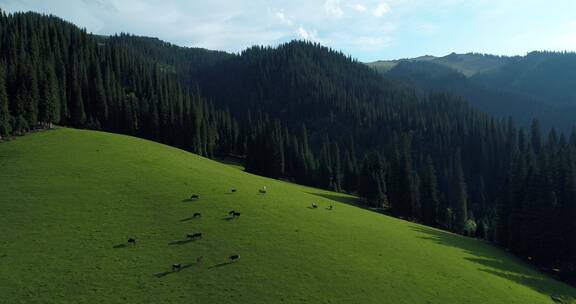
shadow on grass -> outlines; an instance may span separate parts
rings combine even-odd
[[[361,200],[355,197],[351,197],[343,195],[328,194],[324,193],[310,192],[305,192],[309,194],[310,194],[324,198],[343,203],[356,206],[361,205]]]
[[[438,244],[463,250],[473,257],[465,257],[465,259],[479,265],[479,270],[490,275],[494,275],[525,286],[534,290],[537,292],[548,295],[552,298],[560,299],[566,303],[572,303],[576,297],[576,290],[562,282],[553,279],[540,272],[530,265],[496,247],[479,240],[470,238],[423,226],[414,226],[413,229],[423,235],[419,238],[430,240]],[[531,272],[527,272],[526,269],[531,269]]]
[[[359,198],[352,196],[348,196],[343,194],[341,195],[330,194],[314,192],[306,192],[306,193],[335,201],[353,206],[360,208],[377,213],[381,214],[390,215],[386,210],[382,209],[371,208],[362,203],[362,202]],[[335,209],[325,208],[328,210],[333,210]],[[313,209],[309,206],[308,208]]]
[[[126,248],[130,245],[126,243],[119,243],[121,244],[114,245],[113,248],[116,249]]]
[[[228,262],[224,262],[208,267],[208,269],[210,269],[217,268],[233,264],[235,263],[231,261],[226,261]]]
[[[184,239],[186,240],[181,240],[170,242],[169,245],[184,245],[195,241],[197,239]]]
[[[163,272],[152,274],[157,278],[161,278],[166,276],[169,275],[178,273],[188,268],[192,267],[192,264],[183,264],[179,270],[171,270]]]
[[[236,219],[235,218],[231,216],[227,216],[229,217],[223,217],[222,220],[229,221]]]
[[[182,202],[194,202],[199,200],[199,198],[195,199],[187,198],[188,199],[183,199]]]
[[[193,215],[192,217],[185,218],[180,220],[180,222],[184,222],[189,221],[194,219]]]

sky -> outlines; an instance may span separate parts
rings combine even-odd
[[[6,12],[33,11],[56,15],[96,34],[110,35],[121,32],[156,37],[180,46],[197,47],[237,52],[254,45],[276,45],[296,39],[311,40],[341,51],[364,62],[431,55],[440,56],[453,52],[460,53],[475,52],[502,55],[522,55],[535,50],[576,50],[576,1],[571,0],[326,0],[101,0],[0,0],[0,8]]]

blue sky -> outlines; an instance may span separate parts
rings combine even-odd
[[[239,0],[232,1],[217,0],[0,0],[0,8],[9,12],[29,10],[57,15],[97,34],[110,34],[124,32],[155,37],[183,46],[193,46],[237,52],[251,45],[274,45],[294,39],[312,40],[342,51],[362,61],[369,61],[431,55],[445,55],[452,52],[477,52],[504,55],[522,55],[533,50],[576,50],[576,1],[572,0],[323,0]]]

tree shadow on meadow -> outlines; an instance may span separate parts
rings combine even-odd
[[[309,191],[305,193],[335,201],[345,204],[364,209],[373,212],[381,214],[389,214],[383,209],[378,209],[369,207],[362,203],[362,200],[356,197],[343,194],[332,194],[316,192],[311,192]],[[324,208],[327,210],[336,210],[334,209]],[[313,209],[312,206],[308,208]]]
[[[356,206],[360,206],[362,201],[358,198],[352,196],[342,195],[323,193],[315,192],[311,192],[307,191],[306,193],[320,197],[343,203]]]
[[[430,240],[438,244],[463,250],[472,257],[465,257],[465,259],[479,265],[479,270],[487,274],[497,276],[528,287],[540,293],[548,295],[558,300],[564,301],[558,303],[572,303],[576,297],[576,290],[562,282],[549,278],[544,274],[524,262],[501,249],[480,240],[466,237],[435,229],[428,227],[415,225],[411,228],[421,234],[420,238]],[[502,257],[501,259],[493,258],[498,256]]]

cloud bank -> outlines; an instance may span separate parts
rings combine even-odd
[[[178,45],[200,47],[238,52],[252,45],[275,45],[295,39],[313,40],[342,51],[364,61],[380,59],[416,56],[426,54],[442,55],[454,51],[459,52],[474,51],[503,54],[528,52],[532,49],[559,49],[576,47],[576,19],[570,12],[576,11],[576,1],[557,1],[556,5],[535,0],[480,0],[476,1],[456,0],[216,0],[84,0],[77,1],[63,0],[0,0],[0,8],[9,12],[30,10],[59,16],[94,33],[107,35],[123,32],[156,37]]]

